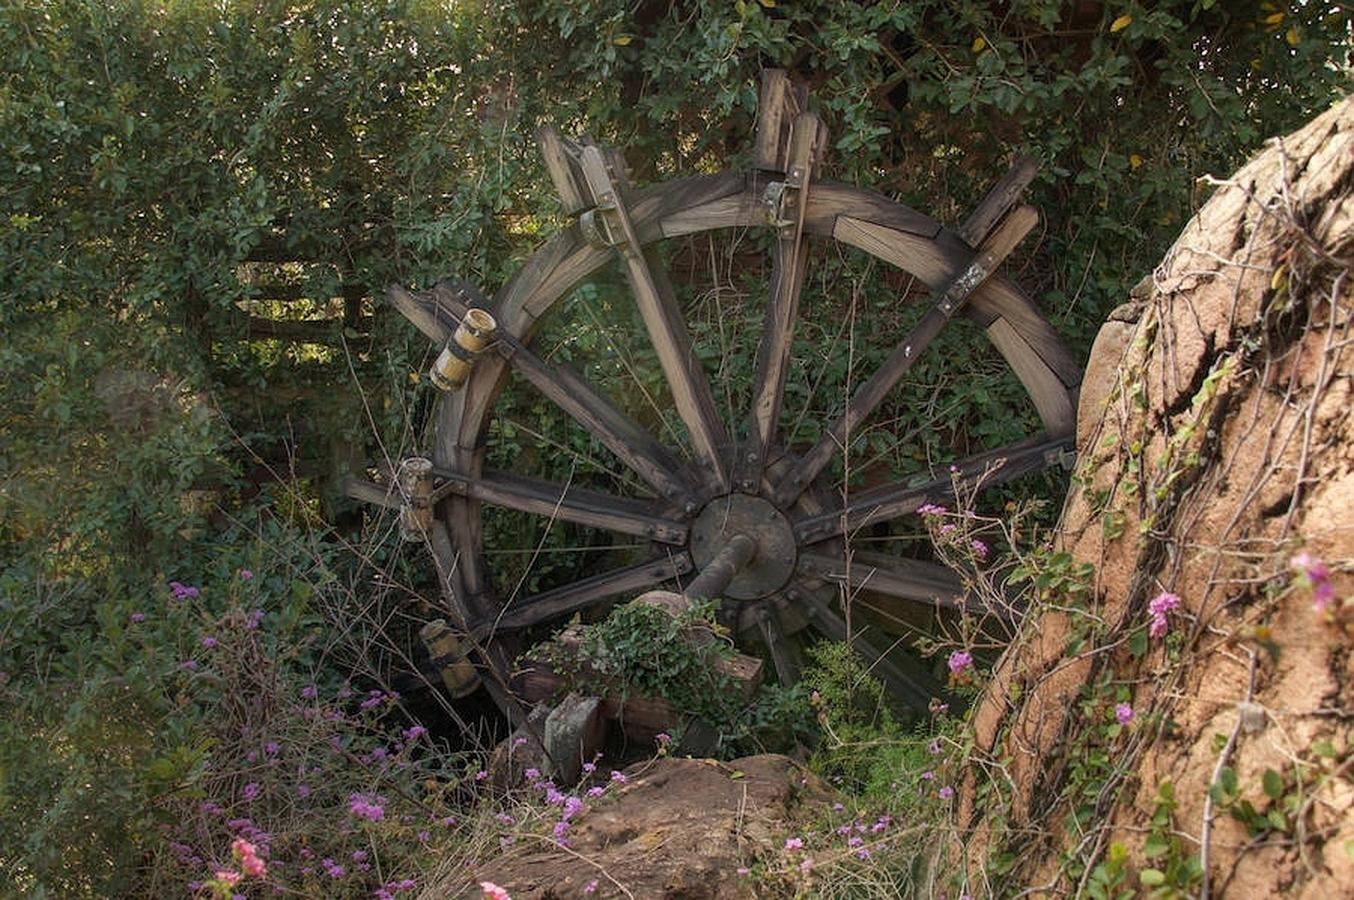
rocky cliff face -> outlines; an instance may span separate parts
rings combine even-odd
[[[1001,848],[1018,881],[1038,891],[1116,896],[1093,885],[1247,897],[1287,894],[1311,898],[1354,895],[1354,764],[1352,751],[1354,594],[1354,350],[1350,347],[1354,287],[1354,103],[1348,100],[1270,147],[1216,189],[1160,265],[1100,331],[1084,382],[1078,432],[1081,461],[1063,521],[1062,547],[1094,570],[1093,603],[1038,616],[1004,658],[975,716],[978,753],[1007,786],[994,794],[971,782],[959,810],[970,871],[993,870],[993,848]]]

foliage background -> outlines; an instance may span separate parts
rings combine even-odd
[[[1059,328],[1083,353],[1102,318],[1147,271],[1200,198],[1199,176],[1229,171],[1268,135],[1287,131],[1349,88],[1350,18],[1344,3],[917,0],[879,3],[617,0],[563,2],[132,2],[33,0],[0,4],[0,583],[0,863],[30,889],[65,895],[129,891],[153,864],[157,838],[150,826],[201,773],[214,697],[179,683],[183,633],[167,628],[127,643],[128,616],[167,605],[167,580],[224,586],[240,565],[274,573],[259,598],[280,645],[300,648],[291,662],[308,678],[368,660],[383,611],[336,640],[314,638],[336,621],[325,610],[384,610],[393,588],[372,585],[368,565],[402,562],[379,536],[357,556],[344,549],[361,517],[334,497],[335,477],[381,452],[380,440],[413,442],[430,390],[408,377],[426,366],[426,344],[378,298],[389,281],[420,285],[454,272],[494,289],[558,221],[558,207],[529,135],[543,121],[623,147],[639,182],[739,165],[748,149],[760,68],[780,65],[810,83],[834,140],[830,176],[873,186],[946,221],[956,221],[1019,151],[1044,162],[1031,199],[1044,211],[1044,231],[1016,264]]]

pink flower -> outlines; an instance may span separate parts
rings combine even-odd
[[[1115,716],[1119,725],[1123,726],[1128,724],[1133,720],[1135,713],[1131,705],[1126,702],[1120,702],[1115,707]]]
[[[1154,638],[1159,638],[1165,635],[1169,628],[1167,614],[1179,607],[1181,601],[1177,595],[1167,592],[1163,592],[1149,602],[1149,615],[1151,619],[1149,626],[1149,635]]]
[[[355,793],[349,796],[350,808],[350,814],[358,818],[374,821],[382,820],[384,816],[384,810],[379,798],[369,795]]]
[[[813,862],[812,858],[805,858],[799,865],[800,873],[806,876],[810,874],[813,868]]]
[[[130,617],[131,622],[136,623],[140,623],[145,621],[146,617],[145,612],[133,612]]]
[[[970,545],[976,557],[980,560],[987,560],[989,549],[986,543],[978,539],[972,539]]]
[[[918,507],[916,511],[918,515],[942,515],[948,512],[947,508],[941,505],[931,503],[927,503]]]
[[[267,873],[266,865],[263,860],[256,856],[250,855],[241,859],[241,867],[245,875],[252,877],[264,877]]]
[[[599,883],[599,879],[593,879],[584,886],[582,890],[582,894],[592,894],[596,892]]]
[[[1324,562],[1306,552],[1301,552],[1290,559],[1290,565],[1299,571],[1310,587],[1313,595],[1313,606],[1316,612],[1325,613],[1334,597],[1334,588],[1330,581],[1331,575],[1330,570]]]
[[[507,890],[489,881],[483,881],[479,883],[485,898],[489,900],[511,900],[511,896]]]
[[[973,659],[971,654],[965,651],[959,650],[952,652],[948,659],[948,667],[952,674],[958,675],[962,673],[973,665]]]
[[[216,870],[214,874],[216,881],[227,887],[232,887],[240,881],[242,877],[240,873],[232,870]]]
[[[791,837],[786,840],[784,848],[787,851],[799,850],[803,848],[804,844],[802,839],[798,837]]]
[[[254,576],[251,570],[242,567],[238,572],[238,577],[243,581],[251,580]]]

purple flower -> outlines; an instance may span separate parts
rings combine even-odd
[[[1290,559],[1290,565],[1299,571],[1312,590],[1314,611],[1325,614],[1334,598],[1334,588],[1331,582],[1331,574],[1327,565],[1321,560],[1306,552],[1301,552]]]
[[[300,694],[303,699],[311,700],[316,699],[318,695],[318,691],[316,686],[312,684],[302,688]]]
[[[924,516],[931,515],[942,515],[948,512],[947,508],[941,505],[930,503],[926,503],[917,508],[917,513]]]
[[[973,658],[971,654],[962,650],[956,650],[949,655],[948,662],[948,666],[951,673],[957,675],[962,673],[973,665]]]
[[[358,818],[374,821],[383,820],[385,813],[382,798],[372,795],[355,793],[349,796],[349,808],[350,814]]]
[[[866,860],[870,858],[871,854],[869,848],[862,847],[856,851],[856,856],[862,860]]]
[[[145,621],[146,617],[144,612],[137,611],[132,613],[130,616],[130,621],[134,623],[140,623]]]
[[[428,734],[426,727],[419,725],[415,725],[401,732],[403,737],[406,741],[412,742]]]
[[[194,586],[189,586],[177,581],[170,581],[169,586],[173,595],[172,599],[176,601],[182,601],[192,599],[198,597],[200,593],[199,589]]]
[[[482,782],[488,778],[488,772],[485,770],[478,770],[474,776],[474,780],[478,782]]]
[[[1169,629],[1167,615],[1181,604],[1180,598],[1173,593],[1163,592],[1149,602],[1149,615],[1151,619],[1149,627],[1149,635],[1154,638],[1159,638],[1165,635]]]
[[[853,835],[847,840],[848,847],[854,848],[863,845],[863,839],[857,835]]]
[[[345,873],[344,867],[336,863],[330,858],[325,858],[320,861],[322,865],[331,879],[338,879],[343,877]]]
[[[1133,719],[1135,715],[1133,707],[1128,702],[1120,702],[1115,707],[1115,716],[1119,725],[1123,726],[1129,724]]]
[[[221,806],[209,800],[199,804],[199,810],[206,815],[220,815],[224,812]]]
[[[196,671],[198,667],[198,662],[192,658],[181,661],[179,668],[185,671]]]
[[[307,798],[312,794],[312,790],[306,783],[299,783],[296,788],[296,792],[297,796],[303,799]]]
[[[244,624],[247,630],[257,630],[261,624],[264,617],[264,612],[260,609],[253,609],[246,617]]]
[[[554,823],[553,830],[553,834],[557,840],[563,840],[567,838],[570,825],[569,821],[563,819]]]
[[[596,771],[596,764],[592,762],[587,762],[582,765],[582,769],[583,773],[589,775]]]
[[[929,753],[932,755],[939,755],[942,751],[942,747],[938,737],[930,741],[927,748]]]
[[[584,894],[591,894],[595,893],[598,887],[599,881],[598,879],[592,879],[583,887],[582,892]]]
[[[582,800],[575,796],[570,796],[564,801],[562,815],[565,820],[570,819],[575,815],[583,808],[584,804]]]
[[[802,839],[798,837],[793,837],[786,839],[784,847],[785,851],[793,851],[802,849],[804,845]]]
[[[611,781],[621,784],[626,784],[628,780],[627,776],[623,773],[619,771],[613,770],[610,776]]]
[[[495,814],[494,819],[502,825],[509,826],[515,824],[515,819],[509,814],[502,812]]]
[[[251,580],[254,576],[252,571],[246,568],[242,568],[238,570],[238,577],[243,581]]]
[[[367,860],[367,853],[363,850],[354,850],[350,858],[355,862],[361,862]]]
[[[269,756],[276,756],[280,751],[280,743],[272,741],[265,744],[265,753]]]
[[[594,798],[601,797],[605,792],[605,788],[601,786],[595,786],[588,789],[586,796],[590,798]]]
[[[213,649],[217,644],[217,640],[211,636],[204,636],[201,641],[201,646],[205,649]]]
[[[954,796],[954,789],[950,786],[946,785],[941,787],[938,791],[938,796],[940,799],[947,800]]]
[[[525,779],[532,782],[535,782],[539,780],[541,774],[538,768],[532,767],[528,767],[523,773]]]
[[[671,736],[665,732],[659,732],[655,737],[655,739],[660,746],[666,746],[671,740]]]
[[[987,560],[989,549],[986,543],[979,539],[972,539],[970,545],[976,557],[980,560]]]

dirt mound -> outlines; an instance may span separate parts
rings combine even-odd
[[[508,889],[515,900],[545,900],[589,895],[601,897],[680,898],[687,900],[751,897],[750,882],[737,870],[781,849],[804,810],[821,808],[831,795],[825,784],[784,756],[762,755],[722,763],[712,760],[663,758],[634,768],[625,784],[580,814],[564,848],[549,840],[513,846],[478,870],[464,886],[464,897],[481,897],[479,881],[491,881]]]
[[[1354,293],[1354,106],[1348,100],[1265,151],[1218,188],[1155,271],[1102,329],[1084,383],[1078,440],[1081,460],[1063,522],[1063,548],[1094,569],[1093,603],[1043,615],[1005,657],[976,715],[977,747],[1010,780],[1007,796],[980,807],[971,783],[960,810],[971,858],[988,859],[987,847],[1004,847],[1023,884],[1080,893],[1096,882],[1237,896],[1354,897],[1354,796],[1349,724],[1354,713],[1349,597],[1354,546],[1354,371],[1349,344]]]

